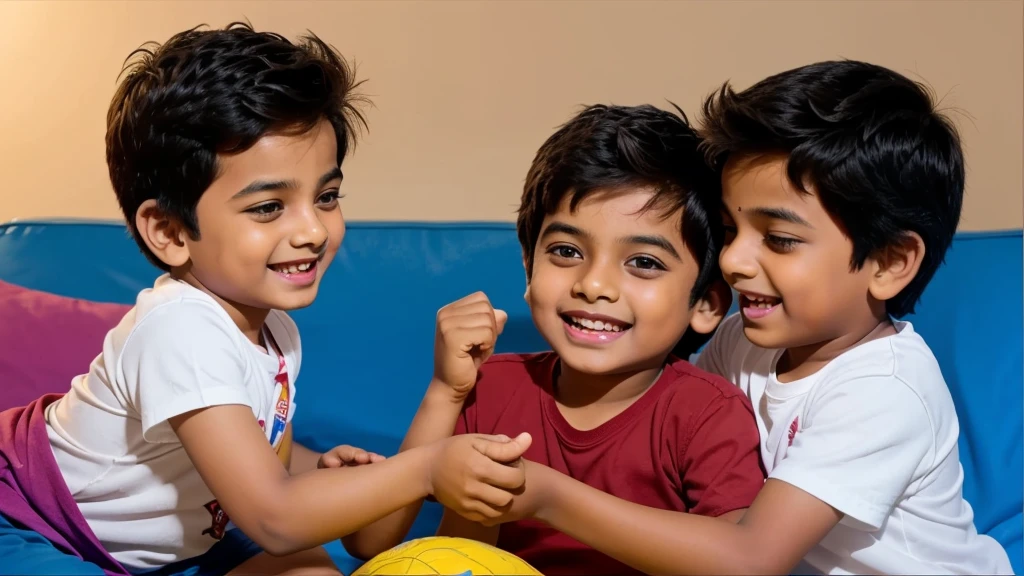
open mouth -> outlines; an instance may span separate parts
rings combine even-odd
[[[268,269],[272,270],[285,280],[296,284],[307,285],[315,281],[318,259],[305,260],[278,263],[267,265]]]
[[[747,318],[758,319],[765,317],[775,310],[782,302],[781,298],[770,296],[755,294],[748,294],[740,293],[740,306],[743,313]]]
[[[574,311],[560,314],[567,331],[571,338],[588,342],[611,342],[624,335],[633,325],[607,316]]]

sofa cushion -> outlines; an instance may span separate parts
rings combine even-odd
[[[66,297],[24,288],[0,281],[0,342],[4,349],[0,357],[0,373],[4,392],[0,397],[0,411],[16,406],[21,406],[46,393],[67,391],[74,376],[87,372],[91,362],[100,352],[105,335],[131,307],[121,304],[101,303]]]

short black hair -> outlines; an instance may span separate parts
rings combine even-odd
[[[722,226],[719,218],[720,178],[707,164],[700,148],[700,140],[683,111],[673,104],[679,115],[649,105],[631,106],[592,105],[585,108],[548,138],[539,149],[527,175],[517,219],[517,232],[524,256],[528,278],[532,275],[533,255],[544,218],[556,211],[565,197],[570,196],[570,209],[574,210],[587,197],[595,192],[630,188],[650,188],[655,193],[644,209],[657,209],[671,215],[682,208],[682,238],[698,264],[699,272],[687,306],[692,306],[705,295],[714,282],[721,280],[718,258],[723,238]],[[683,359],[702,345],[710,335],[698,335],[689,329],[682,346],[673,351]]]
[[[806,182],[814,188],[827,212],[838,221],[853,244],[852,269],[859,269],[869,257],[899,242],[908,231],[919,234],[925,245],[925,253],[919,272],[902,292],[886,303],[887,312],[896,318],[912,313],[927,284],[942,263],[959,224],[965,181],[965,164],[960,137],[951,121],[937,111],[931,93],[925,86],[882,66],[846,60],[821,62],[793,69],[767,78],[738,93],[727,82],[704,101],[702,132],[709,160],[720,170],[728,158],[780,153],[788,155],[787,177],[798,190],[805,191]]]
[[[175,35],[162,45],[149,43],[130,53],[107,114],[106,155],[112,185],[132,235],[149,260],[165,271],[168,267],[151,253],[138,234],[134,216],[142,203],[155,198],[161,211],[178,219],[194,238],[200,237],[195,207],[218,173],[217,154],[244,152],[269,132],[304,133],[326,118],[334,128],[340,166],[360,126],[366,123],[355,104],[361,99],[353,94],[359,84],[346,61],[330,46],[311,33],[296,44],[273,32],[255,32],[249,24],[236,22],[217,30],[201,30],[197,27]]]

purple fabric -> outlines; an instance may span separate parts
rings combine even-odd
[[[31,290],[0,281],[0,380],[2,387],[0,398],[0,411],[17,406],[23,406],[47,393],[66,392],[73,377],[87,372],[92,361],[99,353],[106,333],[115,326],[131,307],[126,305],[92,302]]]
[[[101,567],[107,575],[128,576],[129,572],[107,553],[87,524],[68,489],[51,451],[45,425],[45,406],[62,397],[62,394],[50,394],[32,401],[26,407],[11,408],[0,414],[0,511],[8,520],[38,533],[52,542],[59,550]]]

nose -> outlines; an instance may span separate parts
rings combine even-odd
[[[580,266],[582,273],[573,287],[574,295],[592,303],[602,299],[611,302],[617,301],[619,297],[618,279],[618,268],[611,262],[605,263],[592,261],[589,265]]]
[[[329,239],[328,230],[322,221],[316,208],[312,206],[304,209],[296,215],[290,241],[291,245],[296,248],[308,248],[318,255],[323,251]]]
[[[721,270],[727,281],[731,284],[736,280],[743,278],[751,278],[756,276],[758,268],[754,251],[748,246],[737,238],[725,245],[720,253],[719,263]]]

